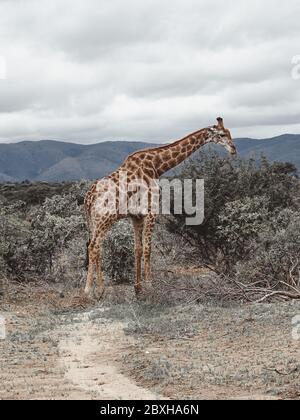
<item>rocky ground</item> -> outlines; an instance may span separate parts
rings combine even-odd
[[[0,311],[6,318],[6,339],[0,341],[1,362],[0,379],[0,399],[157,399],[161,398],[210,399],[300,399],[300,342],[297,325],[292,326],[292,319],[300,313],[300,302],[291,302],[242,306],[234,305],[223,307],[211,303],[206,305],[195,304],[174,306],[135,301],[130,286],[118,287],[108,290],[101,303],[85,299],[79,290],[61,291],[58,287],[41,285],[29,286],[10,285],[0,301]]]

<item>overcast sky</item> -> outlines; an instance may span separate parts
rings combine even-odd
[[[292,78],[292,57],[300,55],[300,0],[226,0],[0,0],[0,77],[4,75],[4,61],[6,61],[6,79],[0,80],[0,142],[23,140],[54,139],[87,143],[109,140],[136,140],[164,142],[181,137],[187,133],[214,123],[215,117],[221,115],[235,136],[269,137],[287,132],[300,134],[300,81]]]

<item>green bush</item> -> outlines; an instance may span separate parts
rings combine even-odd
[[[262,157],[260,161],[235,159],[228,157],[221,157],[214,153],[202,154],[195,160],[189,161],[178,176],[182,179],[205,179],[205,215],[204,224],[197,226],[185,226],[186,215],[173,215],[168,221],[167,226],[170,231],[183,236],[187,239],[189,246],[193,245],[193,255],[187,255],[187,258],[193,258],[197,264],[207,264],[219,273],[230,272],[237,262],[248,258],[252,243],[256,241],[260,232],[269,228],[269,221],[285,209],[297,209],[299,196],[299,181],[296,175],[296,170],[291,164],[277,163],[271,163]]]
[[[250,251],[250,256],[247,260],[238,262],[235,267],[235,275],[236,279],[247,283],[255,284],[266,289],[275,289],[279,288],[300,293],[300,213],[296,212],[284,210],[271,220],[270,224],[273,228],[261,232],[257,240]]]
[[[84,183],[78,183],[68,187],[67,193],[62,196],[57,195],[45,198],[42,204],[30,206],[24,202],[18,200],[12,203],[2,202],[0,213],[0,268],[2,273],[12,279],[20,281],[30,281],[40,279],[51,282],[71,282],[74,286],[85,280],[86,274],[86,243],[88,239],[88,235],[83,208],[83,200],[88,184]],[[125,283],[131,281],[134,273],[134,244],[132,228],[128,222],[123,221],[113,227],[105,240],[103,256],[103,266],[106,277],[117,283]]]
[[[77,188],[63,196],[54,196],[50,198],[46,198],[42,205],[33,206],[28,209],[25,203],[3,204],[1,210],[1,216],[0,228],[1,232],[0,251],[0,263],[9,277],[21,281],[29,281],[39,278],[54,281],[70,279],[70,268],[66,262],[65,254],[76,256],[74,259],[83,271],[85,258],[85,246],[87,235],[83,213],[77,201]],[[76,239],[76,247],[73,246]]]
[[[134,273],[134,241],[132,229],[128,221],[124,220],[115,225],[104,241],[103,250],[103,266],[106,276],[114,282],[119,284],[123,283],[127,283],[132,280]]]

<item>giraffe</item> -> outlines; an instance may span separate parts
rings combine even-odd
[[[146,212],[137,213],[133,211],[126,214],[120,211],[121,203],[121,195],[125,193],[125,200],[129,200],[132,195],[128,191],[124,192],[120,182],[121,174],[126,173],[128,181],[141,180],[148,185],[152,182],[156,182],[164,173],[177,166],[201,147],[209,143],[221,144],[231,155],[236,155],[236,149],[230,131],[225,128],[223,119],[219,117],[216,124],[195,132],[173,143],[163,146],[142,150],[131,154],[117,170],[107,177],[96,181],[85,196],[85,209],[90,235],[90,240],[88,244],[88,270],[85,293],[90,296],[93,291],[94,275],[96,270],[97,278],[96,296],[100,298],[104,290],[103,276],[101,267],[102,245],[106,235],[114,223],[123,218],[131,218],[134,230],[135,248],[135,290],[138,297],[142,289],[142,258],[144,258],[144,275],[146,283],[151,281],[151,268],[150,264],[152,235],[155,223],[156,216],[149,207]],[[99,210],[99,203],[108,204],[109,193],[113,193],[116,198],[113,208],[107,206],[105,212]],[[153,189],[148,192],[150,202],[152,194],[159,194],[159,189]]]

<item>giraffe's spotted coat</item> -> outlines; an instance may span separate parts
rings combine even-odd
[[[148,185],[161,177],[165,173],[178,165],[202,146],[210,142],[214,142],[222,145],[232,154],[237,153],[229,130],[225,129],[222,118],[218,118],[218,124],[198,131],[169,145],[143,150],[130,155],[117,171],[105,178],[94,183],[85,197],[85,210],[91,238],[88,248],[89,263],[87,281],[85,290],[88,295],[91,291],[93,286],[95,268],[97,275],[97,284],[100,295],[103,291],[103,278],[101,266],[101,256],[102,244],[106,234],[114,223],[123,218],[130,217],[133,223],[135,239],[135,256],[136,274],[135,285],[137,294],[141,291],[142,266],[141,261],[144,255],[144,265],[145,279],[150,281],[151,275],[150,261],[151,253],[151,243],[156,215],[151,213],[150,206],[147,214],[132,214],[124,215],[120,210],[120,193],[126,193],[127,200],[132,197],[133,192],[123,191],[120,181],[120,173],[127,173],[128,181],[138,180],[144,182]],[[108,193],[113,184],[117,190],[116,211],[101,215],[97,209],[97,205],[103,196]],[[151,194],[158,194],[158,191],[150,191],[149,204],[152,198]]]

